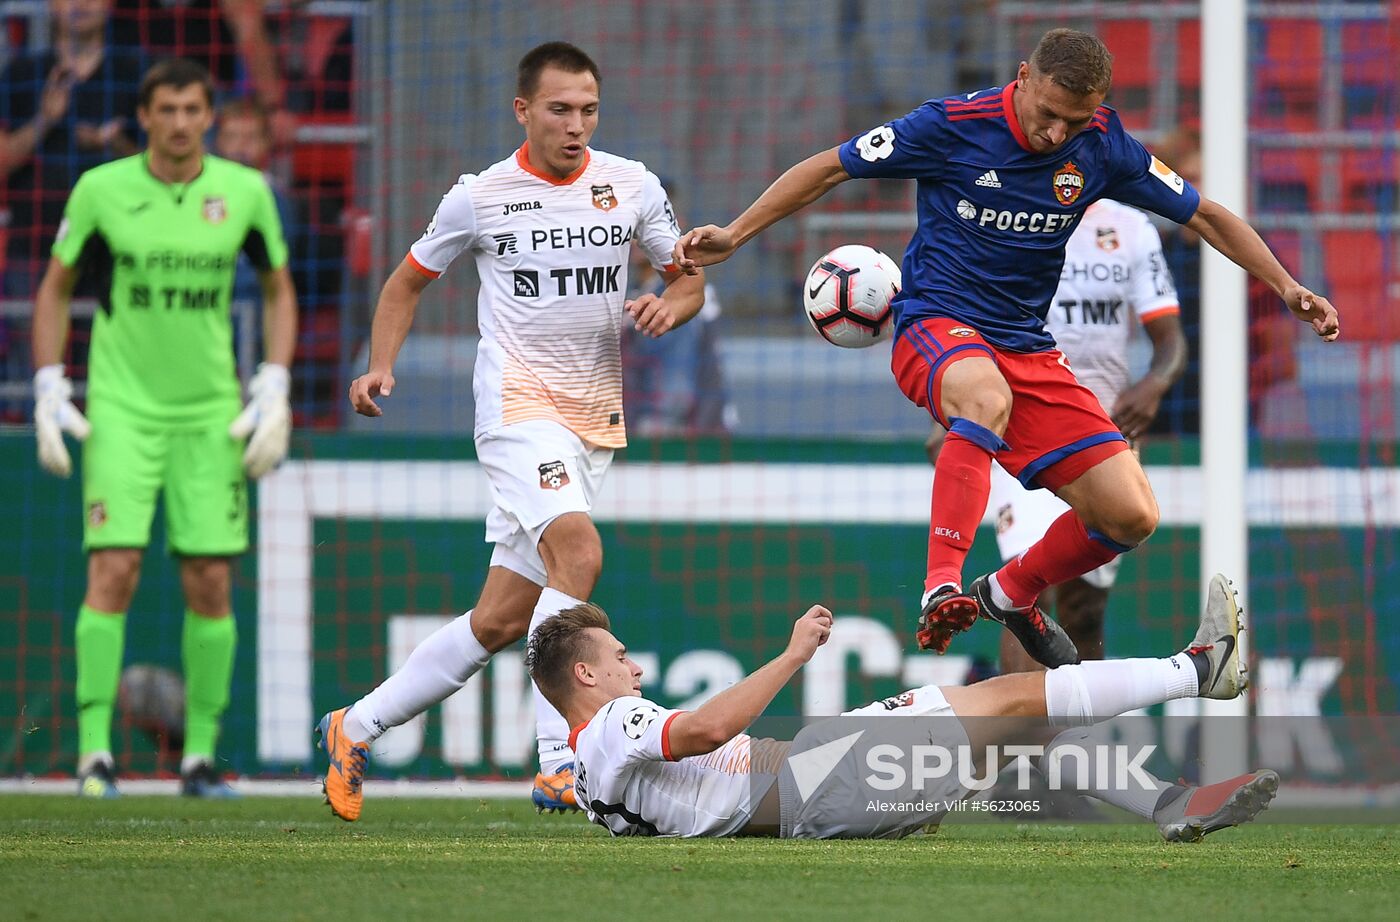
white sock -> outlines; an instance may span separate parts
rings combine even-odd
[[[570,729],[566,720],[544,697],[537,688],[532,686],[534,699],[540,771],[546,775],[554,774],[562,766],[574,760],[574,754],[568,744]],[[542,591],[532,616],[529,628],[530,635],[542,623],[565,609],[581,604],[584,600],[577,599],[554,588],[546,587]]]
[[[1091,729],[1075,728],[1059,734],[1046,748],[1040,762],[1042,771],[1052,789],[1078,791],[1147,819],[1152,819],[1163,791],[1175,787],[1141,769],[1140,775],[1145,776],[1146,786],[1141,777],[1126,779],[1120,777],[1116,760],[1098,758],[1095,745],[1106,742]]]
[[[212,764],[210,759],[204,756],[196,755],[191,755],[182,757],[180,768],[181,775],[187,774],[199,767],[206,764]]]
[[[78,774],[82,775],[90,771],[99,763],[104,763],[115,772],[115,761],[110,751],[93,751],[81,758],[78,767]]]
[[[471,627],[470,611],[440,628],[420,643],[396,672],[351,707],[344,718],[344,732],[348,738],[357,742],[373,741],[391,728],[405,723],[461,688],[467,680],[484,666],[491,655],[477,638]]]
[[[1185,653],[1163,659],[1130,659],[1090,661],[1049,670],[1045,675],[1045,690],[1047,714],[1051,725],[1064,727],[1085,726],[1129,711],[1170,700],[1195,696],[1198,691],[1197,671],[1190,657]]]
[[[1018,608],[1002,588],[995,573],[989,576],[988,583],[993,604],[999,608],[1005,610],[1017,610]]]

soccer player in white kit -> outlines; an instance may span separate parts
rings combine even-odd
[[[591,820],[617,835],[699,837],[758,834],[788,838],[901,837],[940,819],[973,792],[954,771],[925,783],[909,806],[869,809],[861,788],[865,768],[842,755],[814,784],[796,781],[797,755],[854,741],[852,721],[839,719],[809,724],[791,742],[751,737],[744,732],[828,638],[834,620],[827,609],[815,605],[797,621],[784,653],[692,711],[669,710],[641,696],[642,672],[610,629],[607,615],[595,605],[583,604],[560,613],[532,634],[525,660],[538,687],[573,724],[577,799]],[[1136,708],[1183,697],[1234,698],[1248,686],[1247,674],[1237,651],[1241,614],[1227,579],[1214,576],[1196,637],[1186,651],[1169,658],[1085,662],[1042,672],[1001,676],[967,687],[924,686],[842,715],[879,721],[876,734],[899,733],[900,727],[883,722],[904,717],[931,718],[906,735],[981,755],[988,745],[1049,739],[1045,752],[1091,738],[1085,727]],[[1203,787],[1176,786],[1145,775],[1142,787],[1116,783],[1105,766],[1068,779],[1074,787],[1154,822],[1167,840],[1190,840],[1251,819],[1267,806],[1277,789],[1277,773],[1261,770]],[[1020,718],[979,722],[968,718]]]
[[[1161,237],[1144,212],[1105,198],[1089,207],[1067,245],[1060,281],[1045,324],[1080,383],[1089,388],[1131,443],[1144,434],[1155,417],[1162,398],[1179,378],[1186,364],[1187,348],[1180,322],[1176,289],[1162,251]],[[988,507],[994,515],[998,546],[1003,561],[1017,557],[1031,547],[1069,506],[1048,489],[1028,490],[994,461]],[[1052,588],[1055,615],[1085,660],[1104,658],[1103,623],[1108,598],[1122,558],[1118,557],[1097,569]],[[1001,640],[1000,663],[1003,673],[1043,670],[1009,633]],[[1140,325],[1152,343],[1152,363],[1140,380],[1130,381],[1129,341]],[[935,459],[945,431],[935,424],[927,446]]]
[[[353,706],[328,713],[317,727],[329,760],[325,793],[334,813],[347,821],[359,817],[370,742],[454,693],[497,652],[591,594],[601,569],[602,545],[589,513],[615,449],[625,445],[620,347],[624,311],[640,332],[657,337],[692,318],[702,307],[704,280],[676,273],[669,262],[679,231],[661,183],[643,164],[587,147],[598,121],[600,76],[596,64],[578,47],[553,41],[529,51],[520,61],[514,110],[527,138],[518,151],[478,174],[464,174],[443,198],[430,224],[385,285],[373,319],[369,372],[353,381],[349,399],[363,416],[382,415],[374,398],[392,394],[392,365],[406,337],[422,290],[464,252],[473,254],[481,281],[477,315],[481,336],[473,378],[476,456],[490,479],[495,505],[486,522],[486,539],[496,545],[478,604],[419,644],[401,668]],[[540,765],[532,798],[541,810],[574,808],[572,760],[563,717],[535,692]],[[666,279],[665,291],[624,302],[629,251],[635,240]]]

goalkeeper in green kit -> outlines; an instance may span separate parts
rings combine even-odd
[[[88,554],[87,588],[75,628],[80,795],[116,796],[111,726],[121,667],[126,613],[137,584],[158,494],[163,494],[169,551],[177,557],[186,606],[182,636],[187,709],[181,792],[204,797],[233,795],[213,761],[220,720],[228,703],[237,638],[231,607],[231,559],[248,548],[246,479],[270,471],[286,454],[290,432],[289,367],[295,346],[296,302],[274,196],[260,172],[205,154],[203,140],[213,121],[212,82],[204,67],[173,59],[151,67],[140,86],[138,116],[149,140],[145,152],[86,171],[71,193],[34,309],[35,417],[39,462],[47,472],[67,478],[72,468],[62,431],[86,442],[82,457],[84,548]],[[230,293],[239,253],[246,253],[259,273],[264,297],[264,355],[243,408],[232,347]],[[89,363],[86,420],[71,401],[71,385],[62,365],[72,291],[81,278],[95,285],[100,308],[94,318]]]

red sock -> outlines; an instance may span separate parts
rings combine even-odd
[[[986,448],[970,440],[956,430],[947,435],[937,460],[932,495],[926,590],[948,583],[960,585],[964,561],[986,508],[990,491],[990,470],[992,455]]]
[[[1087,573],[1107,563],[1130,548],[1096,533],[1091,535],[1075,511],[1065,512],[1051,524],[1044,536],[1021,555],[1005,564],[996,574],[997,582],[1016,608],[1025,608],[1033,604],[1044,589]]]

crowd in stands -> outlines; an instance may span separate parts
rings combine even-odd
[[[353,122],[354,20],[350,17],[316,15],[305,0],[271,5],[262,0],[48,0],[47,42],[31,17],[13,17],[3,22],[4,69],[0,76],[0,261],[0,293],[7,299],[31,299],[42,273],[70,190],[84,170],[140,150],[142,141],[136,115],[137,91],[144,70],[159,58],[186,57],[206,65],[217,81],[219,121],[213,151],[267,172],[278,195],[301,311],[296,404],[302,425],[334,425],[339,408],[339,310],[343,280],[342,214],[353,194],[353,143],[309,144],[298,141],[299,127]],[[8,380],[28,378],[27,325],[10,316],[0,329],[0,360]],[[82,366],[85,335],[81,321],[74,327],[72,362]],[[0,410],[8,421],[23,421],[28,408],[16,404]],[[256,285],[242,284],[235,295],[256,297]]]

